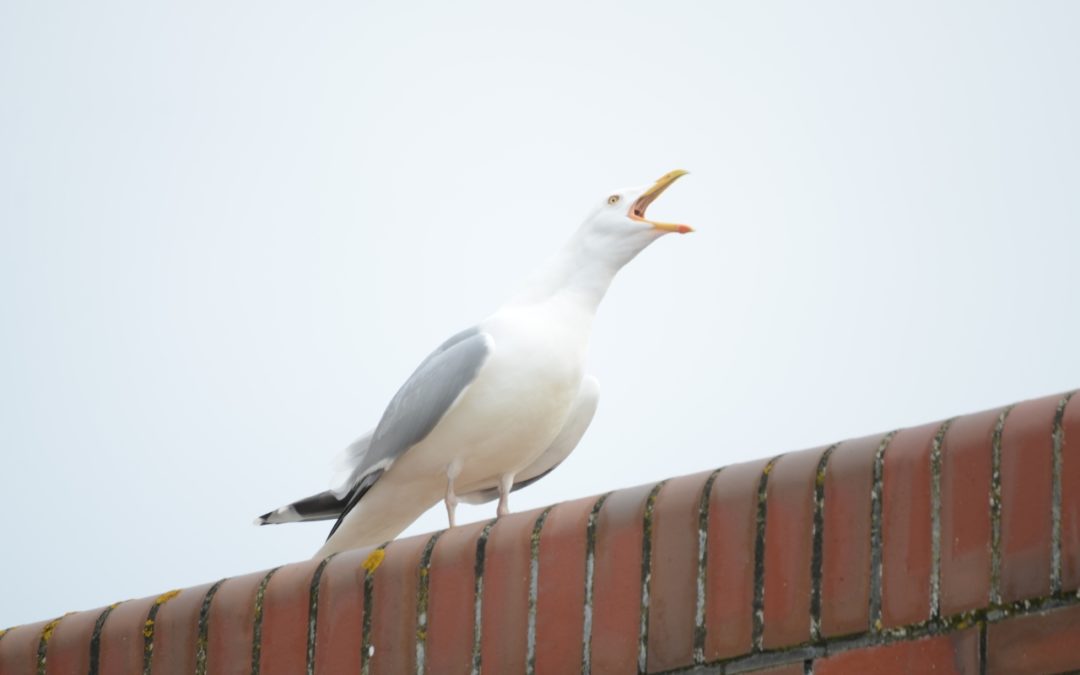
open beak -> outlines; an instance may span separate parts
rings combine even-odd
[[[675,181],[689,172],[683,170],[674,170],[664,175],[632,204],[629,214],[629,218],[650,224],[655,229],[667,232],[677,232],[681,234],[692,232],[692,228],[687,225],[653,221],[645,218],[645,213],[648,206]]]

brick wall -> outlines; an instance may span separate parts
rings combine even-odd
[[[6,630],[0,637],[0,674],[245,673],[513,673],[754,672],[784,675],[847,673],[1040,673],[1080,668],[1080,398],[1058,395],[940,422],[668,480],[445,531],[118,604]]]

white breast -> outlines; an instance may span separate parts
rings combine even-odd
[[[459,494],[495,486],[500,475],[515,474],[533,462],[550,444],[564,424],[581,381],[589,321],[564,307],[549,304],[502,309],[479,326],[492,337],[492,353],[474,381],[426,439],[409,451],[396,463],[410,475],[430,477],[433,484],[445,485],[445,468],[452,462],[459,461],[462,467],[455,486]]]

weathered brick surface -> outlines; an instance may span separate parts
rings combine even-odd
[[[62,675],[68,673],[88,673],[90,664],[89,646],[96,622],[103,610],[94,610],[86,612],[79,612],[63,617],[54,629],[50,638],[47,642],[46,657],[46,675]]]
[[[372,611],[370,644],[373,652],[370,657],[370,672],[377,675],[416,672],[417,595],[420,560],[430,537],[422,536],[393,541],[385,550],[385,559],[372,575]]]
[[[454,528],[445,532],[436,543],[431,561],[426,659],[431,672],[449,673],[471,673],[473,660],[477,543],[487,522],[479,522]]]
[[[991,563],[991,533],[990,510],[992,441],[1001,411],[995,410],[955,419],[943,439],[941,473],[941,589],[940,614],[946,616],[984,606],[989,598]]]
[[[871,495],[875,455],[885,436],[871,436],[841,443],[831,454],[826,470],[824,490],[825,498],[823,514],[821,628],[822,635],[827,637],[857,633],[867,630],[869,623],[871,548]]]
[[[752,645],[752,603],[754,596],[754,559],[758,482],[768,459],[726,467],[718,474],[712,489],[708,514],[707,547],[709,564],[706,577],[705,660],[716,660],[749,652]]]
[[[768,478],[764,560],[764,622],[763,643],[764,649],[773,649],[809,641],[810,634],[811,563],[813,540],[813,522],[815,487],[819,461],[825,447],[784,455],[775,464]]]
[[[589,497],[555,505],[544,522],[539,545],[539,565],[536,628],[536,651],[535,666],[537,675],[556,675],[562,673],[579,671],[581,667],[584,620],[586,561],[587,542],[585,537],[589,517],[599,498]]]
[[[198,621],[203,601],[212,584],[205,584],[196,587],[184,589],[179,595],[162,605],[155,622],[153,658],[153,673],[165,675],[185,675],[195,672],[196,640],[198,633]]]
[[[481,661],[483,669],[489,672],[523,672],[526,666],[529,606],[531,543],[534,526],[543,509],[514,514],[498,520],[491,530],[485,549],[482,607]]]
[[[977,629],[969,629],[951,634],[847,651],[815,661],[814,675],[853,675],[857,674],[892,675],[909,675],[926,673],[968,675],[977,675],[979,671],[979,637]]]
[[[226,673],[357,673],[579,672],[586,662],[593,672],[656,672],[711,667],[740,672],[798,675],[810,659],[815,673],[989,672],[996,673],[1056,672],[1080,669],[1080,595],[1080,398],[1057,395],[998,410],[842,443],[823,448],[723,468],[426,535],[393,541],[384,550],[364,549],[101,608],[0,632],[0,675],[83,673]],[[995,482],[995,438],[1000,452],[999,482]]]
[[[1018,675],[1036,673],[1058,673],[1080,669],[1080,605],[1027,616],[1012,617],[989,626],[987,637],[987,674]]]
[[[334,557],[326,566],[320,581],[318,593],[317,625],[314,658],[315,672],[319,675],[353,675],[360,669],[363,625],[363,591],[366,572],[363,566],[373,549],[367,548],[361,550],[344,552]]]
[[[44,621],[36,623],[20,626],[8,630],[0,640],[0,675],[20,675],[24,673],[28,674],[37,672],[37,654],[42,632],[50,622]]]
[[[931,534],[931,483],[930,454],[933,441],[941,426],[939,422],[902,430],[893,438],[885,452],[883,478],[882,533],[882,621],[885,627],[895,627],[927,620],[930,614]]]
[[[150,597],[122,602],[109,616],[102,629],[99,668],[99,673],[142,673],[144,654],[144,631],[149,611],[159,598]]]
[[[248,675],[251,671],[255,598],[258,587],[266,576],[267,570],[226,580],[218,590],[210,607],[208,618],[207,673],[227,675]]]
[[[698,531],[701,509],[701,498],[706,482],[713,471],[668,480],[657,495],[652,521],[651,574],[648,638],[648,669],[653,670],[668,670],[693,664],[697,594],[696,584],[687,583],[698,576]]]
[[[592,666],[598,672],[632,672],[637,669],[639,633],[641,615],[642,547],[644,513],[648,496],[654,486],[646,485],[613,493],[605,502],[599,513],[596,532],[592,634],[591,638]]]
[[[262,635],[260,670],[261,675],[287,675],[303,672],[306,668],[307,637],[311,579],[320,561],[312,560],[285,566],[278,570],[267,585],[263,604]]]
[[[1005,421],[1002,437],[1001,591],[1003,602],[1014,602],[1025,598],[1046,595],[1050,592],[1051,542],[1052,434],[1054,418],[1061,396],[1053,396],[1016,404]]]

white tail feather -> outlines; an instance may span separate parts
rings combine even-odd
[[[358,477],[354,475],[369,450],[373,432],[372,430],[363,435],[348,446],[335,457],[333,474],[331,481],[331,491],[339,498],[344,498],[348,493]]]

